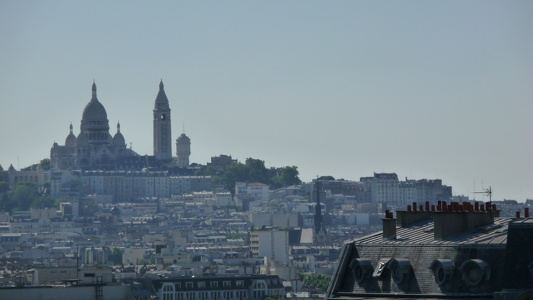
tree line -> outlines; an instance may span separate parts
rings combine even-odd
[[[195,175],[206,176],[211,176],[214,184],[218,185],[222,185],[233,194],[234,192],[236,182],[257,182],[269,185],[271,189],[276,189],[288,186],[301,184],[298,170],[296,166],[287,166],[280,168],[266,168],[263,160],[251,158],[247,158],[244,164],[239,162],[233,163],[222,169],[216,168],[212,166],[207,166],[198,171]]]

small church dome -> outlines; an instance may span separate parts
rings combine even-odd
[[[65,141],[65,146],[72,147],[76,146],[76,137],[73,133],[73,127],[71,123],[70,128],[70,132]]]
[[[117,127],[117,132],[113,138],[112,142],[114,146],[125,146],[125,139],[121,132],[120,131],[120,125],[118,122]]]

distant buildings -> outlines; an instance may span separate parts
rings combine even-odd
[[[364,197],[367,202],[378,203],[386,203],[389,207],[396,208],[404,207],[408,204],[414,202],[423,202],[428,201],[433,204],[439,201],[447,201],[451,199],[452,195],[452,187],[442,185],[442,180],[438,179],[434,180],[429,180],[425,179],[419,180],[411,180],[399,181],[398,177],[396,173],[374,173],[374,177],[362,177],[360,180],[364,187]]]
[[[86,194],[90,194],[111,195],[113,202],[125,202],[144,197],[154,197],[169,198],[173,195],[185,194],[193,192],[205,191],[209,191],[213,189],[213,185],[210,176],[171,176],[168,171],[84,171],[76,170],[70,171],[52,171],[50,178],[50,191],[52,196],[60,198],[62,197],[67,198],[71,195]]]

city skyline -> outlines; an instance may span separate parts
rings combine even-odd
[[[6,170],[11,163],[18,169],[48,158],[54,141],[63,144],[71,123],[77,136],[83,109],[90,99],[93,79],[98,87],[98,98],[107,111],[112,135],[118,122],[129,146],[142,155],[152,155],[152,113],[160,79],[164,82],[172,113],[172,142],[184,131],[191,140],[191,162],[205,164],[213,156],[227,154],[243,162],[248,156],[264,160],[267,167],[297,165],[302,180],[309,181],[324,174],[353,181],[376,172],[396,172],[400,178],[439,178],[456,193],[475,198],[473,193],[492,186],[493,200],[533,198],[533,142],[527,130],[532,127],[533,65],[530,55],[533,49],[533,21],[529,16],[533,3],[525,1],[501,2],[496,1],[398,2],[340,2],[326,3],[310,1],[255,3],[232,1],[222,3],[188,2],[131,3],[127,2],[29,2],[1,1],[0,6],[0,33],[3,37],[0,61],[0,84],[1,130],[0,163]]]

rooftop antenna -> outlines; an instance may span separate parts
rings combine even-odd
[[[482,193],[488,196],[489,196],[489,198],[490,208],[487,208],[491,215],[492,217],[492,195],[493,191],[490,185],[489,188],[484,190],[485,191],[473,192],[474,194],[478,193]]]

